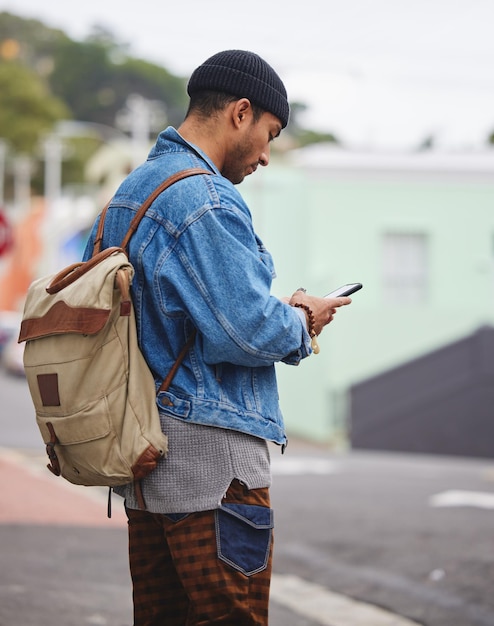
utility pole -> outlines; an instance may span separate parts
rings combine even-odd
[[[46,251],[42,258],[42,262],[38,268],[39,275],[47,274],[54,271],[57,268],[60,243],[60,222],[58,218],[57,212],[59,201],[61,197],[62,163],[62,154],[63,149],[62,140],[56,133],[52,133],[45,138],[43,145],[45,162],[44,179],[44,191],[46,210],[44,220],[44,241],[47,242]]]
[[[125,108],[118,113],[116,121],[117,126],[130,133],[132,144],[132,169],[141,164],[146,157],[149,146],[149,138],[151,132],[163,127],[166,122],[166,112],[164,106],[161,102],[149,100],[138,94],[130,94],[127,99]]]
[[[127,105],[129,109],[131,136],[133,149],[132,150],[132,167],[135,168],[142,162],[149,139],[150,130],[151,112],[150,103],[140,95],[134,94],[127,99]]]
[[[28,156],[17,156],[14,161],[14,206],[18,209],[24,211],[28,210],[30,206],[30,200],[31,194],[30,190],[31,174],[31,162]]]
[[[51,134],[46,139],[44,143],[45,165],[45,197],[49,215],[53,212],[56,201],[61,197],[61,179],[62,157],[62,140],[55,134]]]

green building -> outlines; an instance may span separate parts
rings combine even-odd
[[[409,154],[358,154],[333,147],[317,146],[289,153],[244,182],[241,190],[252,210],[256,230],[274,257],[278,276],[273,286],[278,296],[288,295],[302,285],[311,293],[322,295],[346,282],[362,282],[365,288],[353,296],[352,306],[340,310],[318,340],[322,351],[293,368],[281,364],[277,367],[282,406],[289,434],[337,447],[348,445],[348,391],[350,386],[466,336],[482,325],[494,324],[494,151],[459,153],[422,152]]]

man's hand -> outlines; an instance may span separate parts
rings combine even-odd
[[[348,305],[352,302],[351,298],[344,296],[333,298],[325,298],[307,295],[303,290],[297,290],[291,297],[288,302],[292,306],[299,305],[303,305],[301,308],[305,311],[307,319],[307,325],[310,332],[311,318],[309,310],[312,314],[313,329],[316,335],[320,334],[325,326],[332,321],[336,312],[339,307]]]

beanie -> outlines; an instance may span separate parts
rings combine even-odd
[[[234,95],[240,98],[245,97],[262,109],[275,115],[281,122],[283,129],[287,125],[289,117],[289,106],[285,86],[273,68],[257,54],[251,52],[239,50],[227,50],[216,54],[209,58],[193,72],[188,83],[187,91],[190,96],[199,91],[208,90],[223,92]]]

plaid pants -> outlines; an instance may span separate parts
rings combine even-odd
[[[218,624],[234,626],[268,626],[269,587],[271,575],[273,522],[268,488],[249,490],[236,479],[231,484],[220,508],[216,510],[180,515],[162,515],[139,510],[128,509],[130,570],[133,584],[134,626],[197,626]]]

